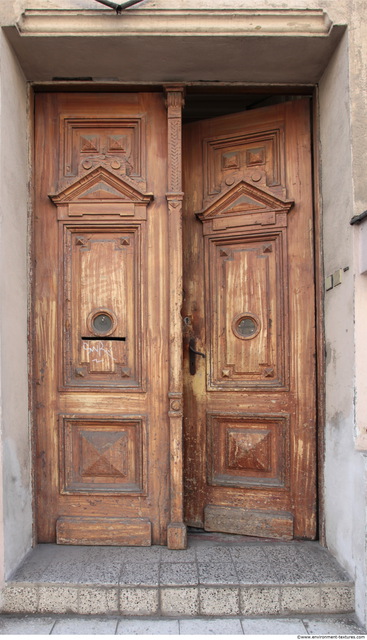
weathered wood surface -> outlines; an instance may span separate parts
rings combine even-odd
[[[170,504],[169,481],[170,468],[169,401],[169,333],[167,325],[169,314],[168,210],[166,198],[168,169],[167,156],[167,117],[164,94],[45,94],[36,95],[34,254],[35,258],[34,310],[36,486],[37,542],[54,542],[58,523],[58,542],[87,543],[88,535],[94,544],[148,544],[147,522],[152,523],[149,538],[154,544],[166,544]],[[73,518],[73,532],[65,533],[69,519]],[[97,525],[86,527],[85,516]],[[134,517],[133,526],[121,524]],[[113,539],[112,524],[117,526]]]
[[[268,538],[274,536],[275,530],[278,538],[284,540],[289,540],[293,538],[293,517],[289,513],[244,509],[236,507],[225,507],[210,505],[205,507],[204,516],[205,529],[208,531],[219,531],[233,534],[237,534]]]
[[[232,514],[238,534],[261,535],[261,522],[268,536],[288,537],[292,520],[295,537],[314,538],[316,525],[315,392],[315,331],[309,107],[307,99],[187,125],[181,150],[182,87],[172,85],[162,94],[38,94],[36,101],[34,253],[35,257],[34,310],[36,487],[37,535],[39,542],[58,541],[87,539],[80,518],[90,518],[90,539],[95,543],[105,540],[101,523],[138,520],[124,531],[117,525],[116,540],[139,540],[147,545],[146,521],[151,523],[151,542],[178,549],[186,546],[183,506],[183,463],[185,459],[185,522],[227,531],[222,513]],[[196,374],[190,374],[189,344],[206,357],[190,354]],[[184,318],[183,369],[181,311]],[[72,532],[61,534],[73,519]],[[181,436],[184,415],[185,448]]]
[[[166,99],[168,122],[168,146],[167,150],[168,164],[168,190],[166,195],[168,203],[169,268],[169,302],[170,306],[169,321],[169,342],[170,346],[169,361],[169,400],[170,406],[169,413],[170,435],[170,520],[167,543],[170,549],[184,549],[187,544],[187,537],[186,528],[183,522],[183,446],[182,407],[183,391],[182,368],[182,320],[181,316],[182,298],[182,202],[183,198],[182,187],[182,126],[183,88],[179,86],[167,86],[166,91]]]
[[[226,531],[233,508],[262,514],[266,536],[284,538],[284,519],[275,516],[286,513],[294,520],[294,537],[313,539],[316,532],[316,495],[315,330],[310,131],[308,99],[190,124],[184,130],[184,300],[183,314],[186,318],[185,341],[186,353],[184,391],[186,521],[193,526],[206,526],[203,513],[226,513],[226,517],[210,518],[210,529]],[[236,533],[259,536],[261,518],[237,520]],[[195,376],[189,373],[189,342],[193,337],[198,351],[205,352],[205,358],[197,357]],[[291,533],[288,519],[286,538]]]
[[[85,545],[131,546],[151,546],[151,524],[149,520],[142,518],[129,518],[124,519],[112,518],[100,518],[102,519],[81,517],[77,518],[69,517],[60,517],[56,523],[56,540],[58,544]]]

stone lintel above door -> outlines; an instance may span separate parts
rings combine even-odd
[[[27,79],[37,82],[79,79],[104,82],[159,83],[172,83],[172,47],[179,63],[175,67],[174,79],[178,82],[216,82],[220,79],[228,83],[236,82],[267,83],[317,83],[345,30],[343,25],[334,25],[324,10],[280,9],[177,9],[167,2],[167,8],[154,8],[142,6],[130,9],[117,18],[111,10],[26,10],[14,24],[5,28],[6,34],[15,50]],[[271,45],[264,47],[264,38],[270,39]],[[243,60],[251,60],[244,70]],[[157,37],[161,44],[157,48]]]

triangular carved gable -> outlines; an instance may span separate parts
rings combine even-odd
[[[121,192],[108,185],[104,182],[98,182],[80,196],[79,195],[79,199],[88,200],[95,200],[108,199],[121,200],[122,196]]]
[[[224,193],[220,194],[211,204],[200,212],[196,214],[198,218],[204,222],[219,217],[244,215],[256,213],[260,214],[269,212],[282,213],[288,213],[294,203],[293,201],[284,199],[274,195],[267,187],[259,187],[246,181],[241,179]]]
[[[147,204],[153,199],[153,194],[145,194],[121,178],[113,174],[103,167],[98,167],[78,180],[73,184],[56,195],[50,196],[50,199],[57,205],[81,202],[93,202],[113,201]]]

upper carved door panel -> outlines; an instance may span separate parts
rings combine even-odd
[[[209,204],[212,199],[240,179],[245,177],[256,183],[263,181],[265,177],[268,186],[272,188],[275,193],[284,194],[285,185],[284,156],[284,127],[282,122],[274,122],[269,126],[260,126],[257,132],[250,128],[235,132],[207,137],[203,141],[204,178],[203,189],[203,205]],[[235,122],[236,115],[232,118]]]
[[[83,175],[95,168],[101,166],[113,171],[118,175],[138,184],[141,189],[146,189],[146,176],[145,117],[143,113],[137,116],[109,118],[105,117],[85,118],[71,117],[63,115],[60,120],[60,130],[61,152],[59,178],[65,184],[71,183],[76,176]]]

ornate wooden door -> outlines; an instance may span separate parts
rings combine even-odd
[[[169,232],[175,241],[175,221],[169,218],[169,210],[180,212],[181,187],[180,160],[180,91],[168,92],[168,120],[164,94],[40,94],[36,96],[35,189],[35,301],[34,320],[35,426],[37,537],[39,542],[134,545],[166,544],[167,528],[171,530],[171,546],[185,546],[185,528],[180,517],[180,476],[170,483],[170,460],[172,441],[181,420],[180,375],[174,381],[168,366],[170,335],[176,328],[169,322],[170,292],[177,307],[169,278]],[[168,162],[169,150],[175,146],[175,160]],[[170,498],[172,487],[178,498]],[[176,456],[178,467],[181,463],[179,451]]]
[[[189,124],[184,134],[184,272],[185,380],[184,393],[186,522],[205,530],[284,538],[314,538],[316,521],[315,502],[315,380],[314,289],[309,102],[303,99],[276,106]]]

